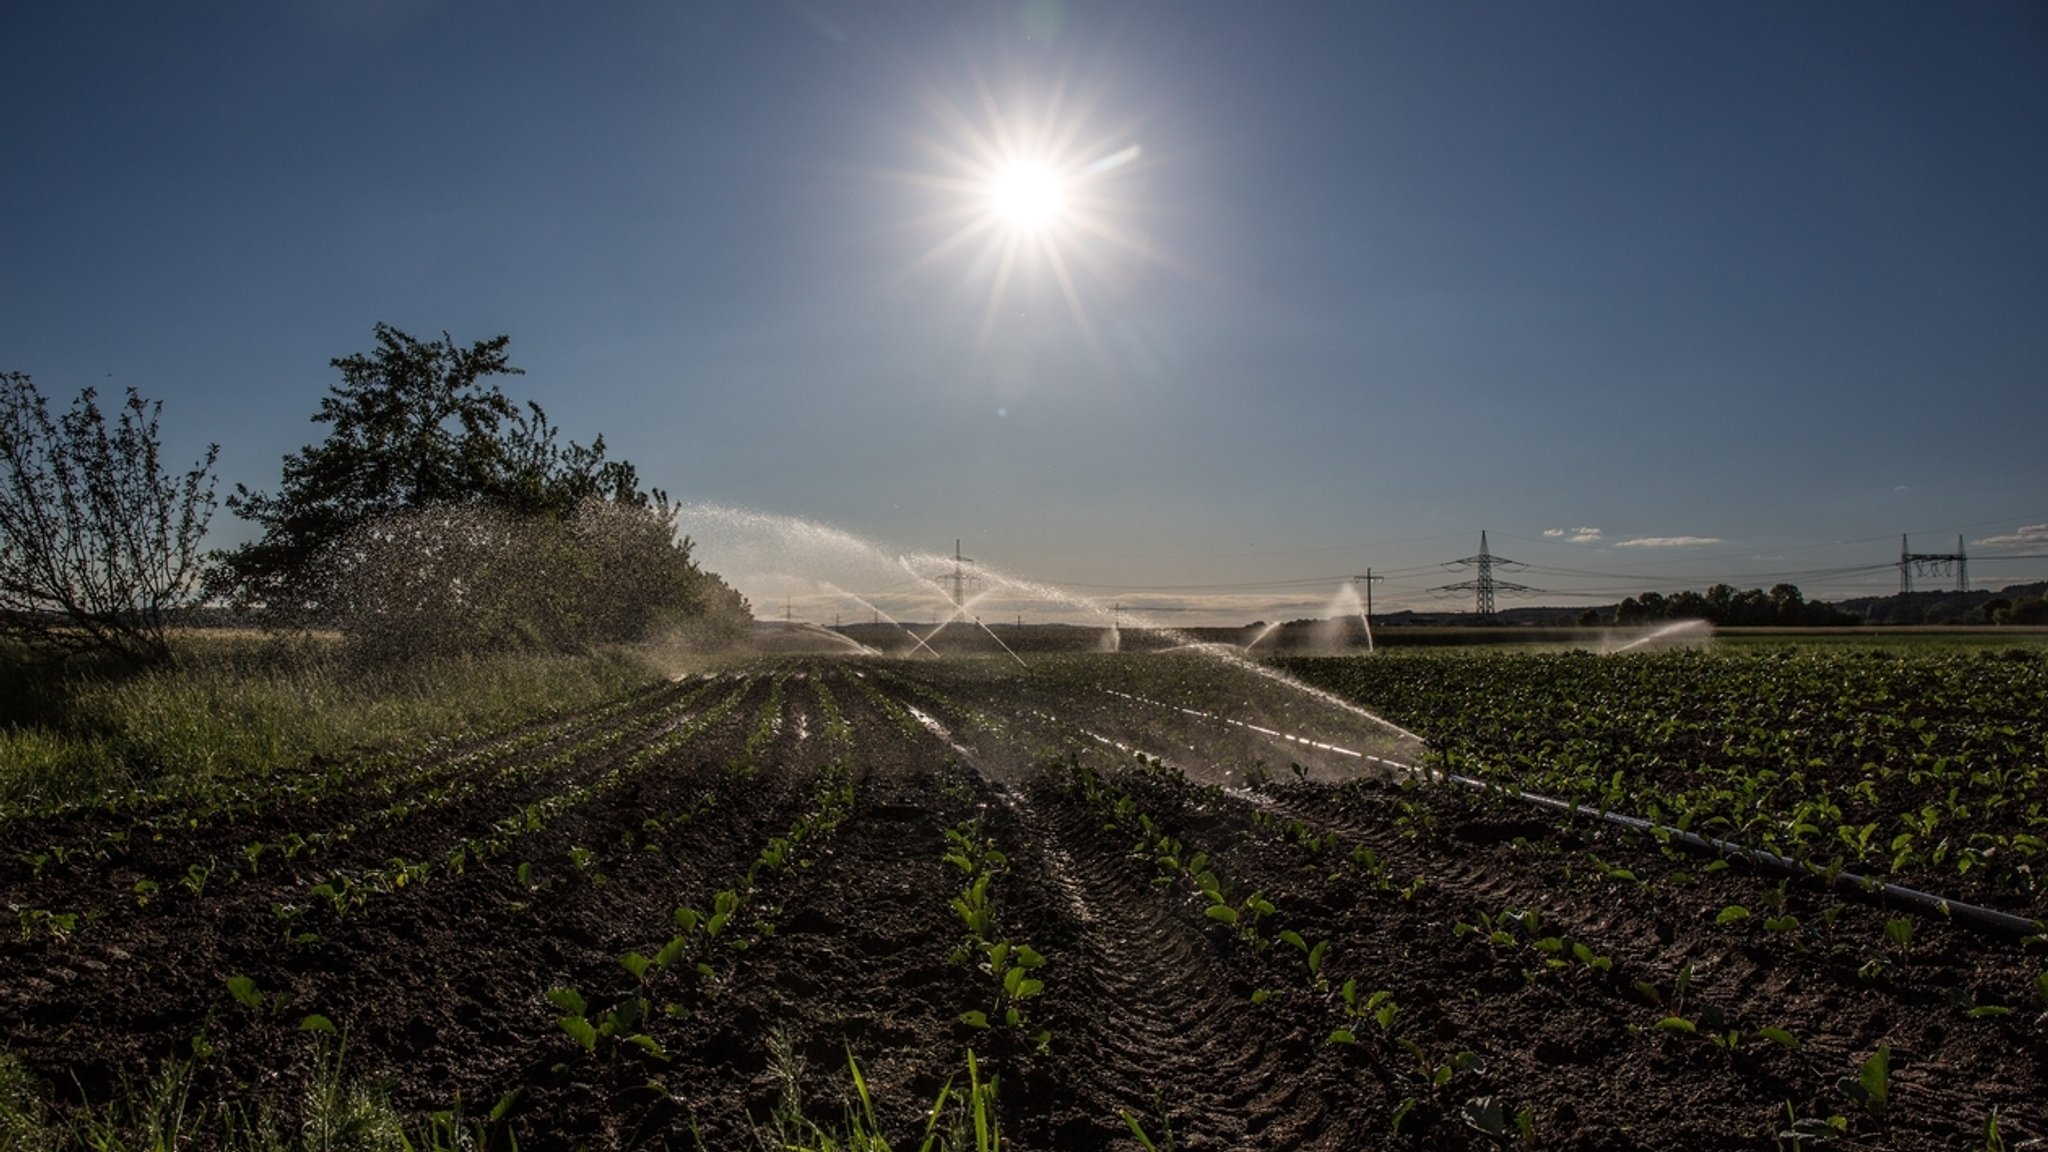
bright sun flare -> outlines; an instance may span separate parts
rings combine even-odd
[[[934,194],[925,217],[934,238],[898,275],[906,276],[956,256],[964,256],[964,284],[987,289],[976,344],[984,351],[1002,319],[1026,314],[1004,303],[1014,287],[1050,286],[1062,301],[1098,362],[1109,362],[1088,312],[1089,280],[1128,282],[1136,266],[1167,262],[1135,227],[1142,215],[1125,179],[1144,170],[1143,153],[1131,126],[1102,130],[1091,125],[1096,97],[1055,90],[1042,116],[1005,111],[984,86],[979,108],[961,105],[935,89],[928,95],[936,132],[914,138],[928,156],[925,168],[891,175]]]
[[[990,189],[993,211],[1011,228],[1035,232],[1057,221],[1065,202],[1065,189],[1062,181],[1048,165],[1035,161],[1022,160],[1009,163],[996,174]]]

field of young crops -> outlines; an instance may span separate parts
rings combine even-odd
[[[918,1146],[980,1148],[2017,1148],[2048,1137],[2048,951],[2040,931],[1990,931],[1827,882],[1846,871],[2036,918],[2048,915],[2048,663],[2039,655],[1764,652],[1722,654],[1405,656],[1282,662],[1310,691],[1212,653],[985,660],[781,659],[666,684],[593,707],[389,756],[318,761],[276,783],[0,813],[0,1146],[136,1145],[169,1127],[201,1145],[396,1146],[652,1147],[729,1149]],[[1805,863],[1799,877],[1427,776],[1445,769],[1747,843]]]

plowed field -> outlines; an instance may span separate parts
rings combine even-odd
[[[849,1055],[890,1138],[913,1148],[944,1085],[961,1100],[970,1049],[1009,1148],[1115,1147],[1246,1148],[1984,1148],[1991,1117],[2006,1148],[2048,1137],[2048,1052],[2041,947],[1684,852],[1647,837],[1416,779],[1371,760],[1419,760],[1421,747],[1339,707],[1244,671],[1157,674],[1139,657],[1065,661],[1056,675],[989,662],[792,659],[664,685],[602,707],[411,755],[311,767],[287,789],[69,811],[0,823],[0,894],[19,923],[0,944],[0,1040],[64,1107],[116,1098],[180,1063],[196,1104],[265,1101],[290,1118],[344,1035],[347,1080],[380,1084],[409,1116],[464,1105],[474,1135],[494,1146],[761,1148],[807,1119],[836,1130],[857,1100]]]

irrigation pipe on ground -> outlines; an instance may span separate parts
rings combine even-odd
[[[1434,772],[1411,765],[1399,765],[1410,772],[1521,800],[1528,803],[1573,815],[1593,816],[1615,825],[1677,841],[1695,849],[1743,859],[1770,870],[1829,881],[1837,891],[1876,897],[1919,911],[1960,921],[1978,928],[2024,936],[2048,933],[2048,924],[2002,911],[1949,898],[1846,871],[1830,872],[1799,860],[1724,839],[1704,836],[1637,817],[1588,806],[1458,774]]]
[[[1621,827],[1673,840],[1695,849],[1727,857],[1738,857],[1769,870],[1826,881],[1836,890],[1855,895],[1873,896],[1914,910],[1960,922],[1982,930],[2022,936],[2048,935],[2048,923],[1845,871],[1822,870],[1807,863],[1730,840],[1705,836],[1640,818],[1518,789],[1507,785],[1364,753],[1219,715],[1104,688],[1111,695],[1235,726],[1290,742],[1356,758],[1425,780],[1442,780],[1573,815],[1591,816]]]

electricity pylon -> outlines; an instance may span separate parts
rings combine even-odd
[[[1911,552],[1906,536],[1902,535],[1899,565],[1901,594],[1913,591],[1912,578],[1916,573],[1924,575],[1947,575],[1952,569],[1957,577],[1956,592],[1968,592],[1967,561],[1963,537],[1959,534],[1955,553],[1947,554]]]
[[[1475,606],[1477,614],[1487,617],[1495,614],[1495,597],[1498,592],[1532,592],[1537,590],[1531,587],[1497,579],[1494,574],[1495,565],[1512,569],[1527,566],[1519,562],[1491,555],[1488,548],[1486,533],[1482,530],[1480,551],[1477,555],[1446,563],[1447,567],[1465,566],[1477,568],[1476,578],[1439,587],[1435,591],[1448,592],[1471,591],[1475,593]]]

